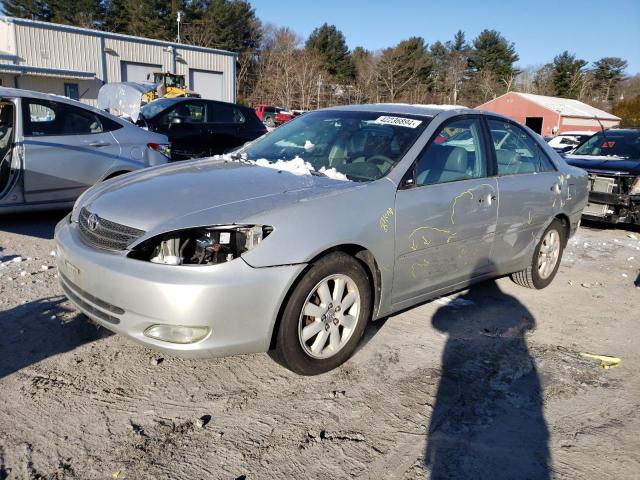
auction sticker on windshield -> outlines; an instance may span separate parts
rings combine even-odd
[[[375,121],[375,123],[407,127],[410,128],[416,128],[423,122],[418,120],[400,117],[388,116],[379,116]]]

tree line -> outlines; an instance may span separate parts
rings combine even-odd
[[[239,101],[250,104],[273,103],[287,108],[312,109],[336,104],[378,102],[437,103],[476,106],[509,91],[515,91],[577,99],[621,116],[627,125],[640,125],[640,76],[625,77],[627,62],[620,57],[606,57],[590,63],[568,51],[559,52],[548,64],[520,69],[517,65],[519,58],[515,46],[498,31],[486,29],[469,41],[461,30],[450,40],[427,43],[423,37],[414,36],[377,52],[360,47],[349,50],[344,34],[333,25],[322,24],[305,39],[289,28],[262,23],[247,0],[238,0],[4,0],[1,8],[7,15],[66,24],[152,38],[175,41],[178,35],[177,12],[183,12],[180,35],[181,42],[238,52],[237,79]]]

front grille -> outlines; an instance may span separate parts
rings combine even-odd
[[[106,322],[116,325],[120,323],[120,319],[101,310],[90,304],[87,300],[101,302],[96,304],[101,306],[103,309],[105,305],[111,306],[107,309],[114,313],[124,314],[124,310],[97,299],[94,297],[87,294],[81,290],[68,280],[65,276],[61,275],[60,278],[60,284],[66,296],[82,310],[86,313]],[[81,292],[91,298],[86,300],[81,297]]]
[[[146,232],[144,231],[113,222],[97,216],[93,216],[94,223],[89,219],[94,215],[84,207],[80,210],[79,219],[79,225],[80,235],[83,241],[88,245],[97,248],[111,250],[123,250]]]

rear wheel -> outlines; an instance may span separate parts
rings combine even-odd
[[[351,356],[359,341],[371,316],[371,290],[367,275],[361,264],[355,258],[340,252],[327,255],[314,264],[295,287],[284,310],[277,337],[275,355],[277,360],[292,371],[305,375],[313,375],[323,373],[339,366]]]
[[[560,220],[554,219],[544,232],[540,241],[534,251],[531,265],[526,269],[512,274],[511,277],[514,282],[525,287],[537,289],[542,289],[549,285],[553,280],[559,267],[565,243],[565,228]]]
[[[264,122],[266,126],[270,128],[274,128],[276,126],[275,119],[272,117],[270,116],[266,118],[265,122]]]

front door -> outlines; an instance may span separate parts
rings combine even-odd
[[[452,118],[431,140],[410,173],[410,188],[401,188],[396,194],[396,258],[393,289],[393,303],[398,305],[447,286],[454,285],[486,272],[490,266],[490,258],[497,218],[497,179],[487,177],[487,154],[481,121],[476,115]]]
[[[183,160],[191,158],[198,158],[206,156],[209,152],[206,128],[206,102],[199,100],[185,100],[179,102],[165,113],[160,120],[160,126],[157,131],[160,133],[166,134],[171,142],[172,152],[172,158],[175,160]]]
[[[571,196],[572,179],[560,175],[544,152],[533,138],[520,125],[501,119],[495,118],[487,120],[497,162],[498,184],[500,195],[500,201],[496,234],[496,244],[493,255],[493,262],[508,269],[509,264],[519,265],[525,256],[530,258],[533,248],[547,223]]]
[[[65,103],[38,99],[22,98],[22,104],[24,159],[24,182],[25,202],[30,203],[57,201],[71,201],[81,194],[85,189],[99,181],[120,156],[120,146],[109,130],[113,122],[103,121],[100,116],[89,110]]]

